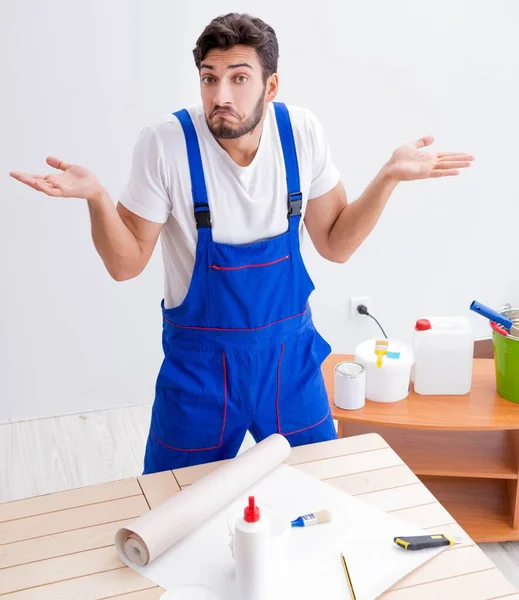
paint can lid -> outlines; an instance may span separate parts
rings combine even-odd
[[[354,377],[360,375],[364,371],[364,367],[360,364],[356,362],[345,361],[336,365],[335,370],[340,375],[347,377]]]

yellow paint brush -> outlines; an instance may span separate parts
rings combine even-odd
[[[374,353],[377,357],[377,361],[376,364],[377,368],[382,367],[383,361],[383,356],[387,355],[388,347],[388,340],[376,340]]]

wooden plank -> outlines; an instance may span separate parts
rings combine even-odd
[[[518,475],[518,479],[513,482],[508,482],[508,491],[512,517],[512,529],[519,529],[519,436],[519,431],[510,431],[509,433],[510,437],[509,442],[515,458],[515,467]]]
[[[181,488],[190,485],[199,479],[213,471],[227,462],[227,460],[223,461],[220,461],[187,467],[173,470],[173,474]]]
[[[116,531],[132,521],[123,520],[61,533],[0,546],[0,568],[5,568],[80,552],[113,545]]]
[[[296,447],[292,449],[291,454],[285,463],[293,466],[304,463],[331,458],[387,448],[388,444],[378,434],[372,433],[368,433],[354,437],[311,444]]]
[[[90,600],[117,597],[128,593],[150,589],[150,581],[130,568],[124,567],[115,570],[52,584],[16,592],[6,596],[1,600]]]
[[[418,478],[414,475],[408,467],[403,465],[371,471],[358,473],[332,479],[327,482],[335,487],[355,496],[367,493],[385,490],[408,485],[419,482]]]
[[[517,481],[508,480],[506,483],[507,487],[508,496],[510,504],[511,518],[511,527],[516,530],[519,529],[519,482]]]
[[[7,522],[0,524],[0,539],[3,544],[26,540],[110,522],[134,518],[149,510],[145,499],[142,495],[56,512]]]
[[[453,547],[446,550],[426,563],[420,568],[409,574],[395,585],[391,590],[395,590],[413,586],[417,586],[436,581],[491,569],[496,567],[489,558],[476,546],[470,546],[462,548]]]
[[[378,450],[347,456],[342,456],[298,465],[295,467],[318,479],[325,480],[350,474],[358,473],[402,465],[402,460],[389,448]]]
[[[51,584],[70,579],[81,578],[85,576],[114,570],[124,567],[117,554],[114,546],[112,546],[45,560],[5,569],[1,571],[0,582],[0,595]]]
[[[516,590],[496,568],[488,570],[441,580],[417,586],[413,586],[401,589],[392,590],[380,596],[380,600],[422,600],[438,600],[438,598],[457,598],[465,600],[487,600],[515,594]]]
[[[385,512],[425,505],[438,502],[432,494],[424,485],[419,482],[412,485],[363,494],[356,497]]]
[[[114,596],[109,597],[118,600],[160,600],[160,599],[164,593],[164,589],[157,587],[152,588],[136,592]],[[107,600],[108,596],[100,599],[101,600]]]
[[[102,502],[139,495],[141,491],[136,478],[131,478],[97,485],[74,489],[58,493],[39,496],[2,504],[0,512],[0,523],[12,520],[79,507]]]
[[[455,523],[454,519],[445,509],[441,504],[436,502],[432,504],[403,509],[399,510],[389,511],[389,513],[423,529],[428,529],[453,523]]]
[[[152,509],[156,507],[181,489],[171,471],[166,471],[138,477],[138,481],[150,508]]]

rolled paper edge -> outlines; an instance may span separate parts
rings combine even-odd
[[[115,545],[118,553],[122,561],[128,566],[132,564],[142,567],[146,566],[150,561],[150,554],[148,548],[140,536],[130,529],[128,528],[122,528],[117,531],[115,539]]]

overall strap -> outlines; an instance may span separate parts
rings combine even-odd
[[[298,230],[302,210],[303,198],[300,186],[299,168],[295,143],[292,126],[288,109],[285,104],[278,102],[273,102],[284,159],[285,165],[288,194],[287,202],[288,210],[288,215],[291,230]]]
[[[197,135],[191,117],[186,109],[181,110],[173,113],[178,119],[182,127],[186,142],[190,174],[194,213],[198,230],[204,229],[211,238],[211,217],[201,155]]]

